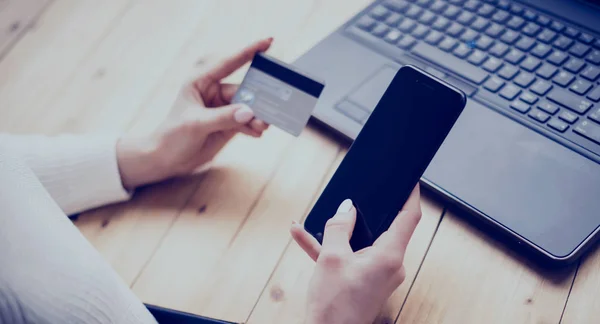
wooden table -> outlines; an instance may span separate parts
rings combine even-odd
[[[292,61],[367,4],[368,0],[63,0],[0,0],[0,131],[43,133],[110,131],[146,132],[156,126],[166,113],[180,85],[226,55],[261,37],[272,36],[276,38],[271,54],[285,61]],[[300,222],[345,153],[345,148],[325,134],[310,127],[297,139],[273,127],[259,140],[238,136],[219,155],[212,170],[196,177],[175,180],[138,190],[132,201],[83,214],[75,223],[143,301],[222,319],[250,323],[302,323],[305,291],[314,264],[291,241],[287,231],[293,219]],[[543,271],[467,223],[427,192],[422,201],[424,215],[406,255],[407,280],[388,302],[377,323],[599,323],[600,310],[600,252],[596,249],[578,264],[556,271]],[[239,71],[229,80],[239,82],[245,71]]]

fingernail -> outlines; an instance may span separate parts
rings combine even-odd
[[[275,39],[273,37],[269,37],[267,40],[270,42],[271,42]]]
[[[347,199],[343,201],[338,208],[337,212],[340,213],[345,213],[350,212],[353,207],[353,204],[351,199]]]
[[[292,220],[292,225],[294,225],[298,223],[294,220]]]
[[[234,117],[235,121],[241,124],[243,124],[247,123],[253,119],[254,115],[254,114],[250,107],[246,106],[247,105],[242,105],[236,112],[235,110]]]

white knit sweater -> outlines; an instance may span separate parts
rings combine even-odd
[[[0,323],[155,323],[154,319],[141,302],[101,256],[82,235],[65,215],[130,198],[122,186],[116,158],[116,136],[65,136],[55,137],[6,135],[0,134]]]

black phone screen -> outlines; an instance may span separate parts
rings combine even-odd
[[[320,241],[327,220],[335,214],[340,203],[347,198],[352,199],[357,210],[357,221],[350,243],[355,251],[372,244],[389,226],[406,201],[465,106],[465,97],[462,92],[438,80],[411,66],[403,66],[397,73],[326,187],[307,217],[305,224],[305,229]]]

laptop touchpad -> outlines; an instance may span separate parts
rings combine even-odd
[[[370,111],[373,111],[377,104],[394,77],[398,69],[391,66],[386,65],[370,76],[367,80],[351,91],[348,95],[348,100]]]

